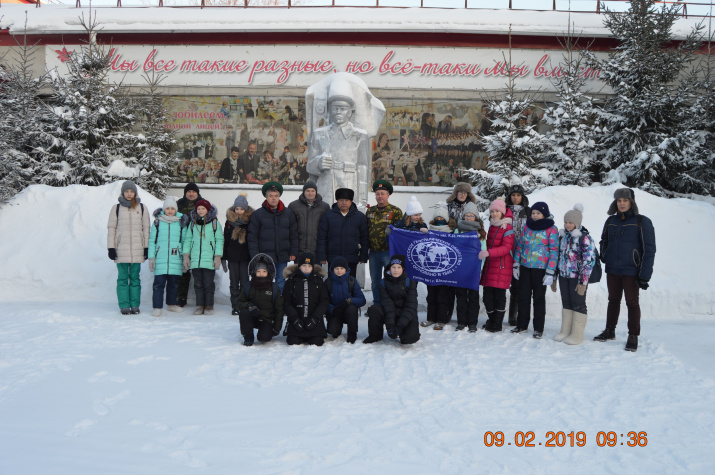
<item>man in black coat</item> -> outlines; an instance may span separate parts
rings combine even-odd
[[[239,167],[239,149],[236,147],[232,147],[230,153],[230,157],[223,160],[219,171],[219,183],[238,183],[240,180],[238,171]]]
[[[239,157],[238,168],[240,179],[245,183],[261,184],[260,183],[256,176],[257,166],[260,159],[258,154],[256,152],[256,144],[252,142],[248,146],[246,153]]]
[[[317,254],[317,246],[318,232],[320,221],[324,213],[330,209],[330,206],[323,200],[321,195],[317,192],[317,187],[314,182],[308,181],[303,187],[303,192],[298,199],[290,203],[288,207],[292,210],[296,217],[299,241],[299,252],[308,252],[313,254]]]
[[[282,291],[285,284],[283,272],[289,261],[294,261],[298,252],[298,238],[296,218],[292,211],[284,205],[280,198],[284,189],[278,182],[269,182],[262,186],[262,192],[266,199],[260,208],[253,213],[249,222],[247,239],[249,251],[252,258],[260,252],[267,254],[272,258],[276,266],[276,282]]]
[[[600,246],[601,261],[605,263],[605,272],[607,276],[608,300],[606,329],[593,340],[602,342],[615,339],[615,329],[620,314],[621,300],[624,294],[628,311],[628,326],[629,334],[625,350],[630,351],[637,351],[641,314],[639,300],[639,289],[647,290],[652,274],[656,250],[655,231],[650,219],[640,214],[635,199],[634,190],[627,188],[622,188],[615,191],[613,201],[608,211],[609,216],[603,228]]]
[[[331,264],[335,258],[341,256],[347,259],[350,269],[350,274],[355,277],[358,262],[366,263],[368,258],[369,241],[368,237],[367,220],[365,214],[359,211],[353,202],[354,196],[354,190],[347,188],[336,189],[335,196],[336,202],[331,209],[323,214],[318,230],[318,260],[323,264],[327,263]]]

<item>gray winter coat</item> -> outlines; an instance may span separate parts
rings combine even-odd
[[[148,248],[150,232],[150,212],[140,202],[134,209],[120,205],[113,205],[110,210],[108,220],[107,249],[116,248],[117,257],[115,263],[144,263],[144,248]],[[117,206],[119,206],[119,211],[117,215]]]
[[[321,195],[317,192],[313,205],[309,206],[304,194],[301,194],[299,198],[288,205],[296,217],[299,240],[299,252],[309,252],[316,256],[317,252],[318,231],[320,221],[323,214],[330,209],[329,205],[323,201]]]

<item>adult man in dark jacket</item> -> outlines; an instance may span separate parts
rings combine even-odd
[[[321,195],[317,191],[317,187],[314,182],[308,181],[303,187],[303,192],[298,199],[290,203],[288,206],[295,215],[297,223],[298,236],[299,240],[299,253],[306,252],[316,255],[317,253],[318,230],[321,218],[326,211],[330,209],[328,203],[324,202]]]
[[[184,189],[184,197],[177,201],[178,211],[185,216],[190,216],[190,214],[195,208],[197,202],[203,199],[200,194],[198,186],[194,183],[188,183]],[[189,270],[180,277],[178,283],[178,292],[177,297],[179,307],[184,307],[187,302],[187,297],[191,279],[191,271]]]
[[[331,264],[335,258],[341,256],[347,259],[350,269],[350,274],[355,277],[358,262],[367,263],[369,245],[366,215],[359,211],[353,202],[354,196],[354,190],[346,188],[338,188],[335,193],[336,202],[330,210],[324,213],[320,221],[318,233],[318,260],[323,264],[327,263]]]
[[[261,184],[260,183],[256,176],[257,166],[260,159],[256,151],[256,143],[250,143],[245,154],[239,157],[238,168],[240,179],[245,183]]]
[[[294,261],[298,252],[298,236],[295,216],[291,210],[285,206],[280,199],[283,189],[278,182],[269,182],[262,186],[262,192],[266,199],[260,208],[253,213],[249,222],[247,239],[249,251],[252,258],[260,252],[267,254],[272,258],[276,266],[276,282],[282,291],[285,284],[283,272],[289,261]]]
[[[238,169],[240,165],[239,160],[239,149],[236,147],[232,147],[229,158],[225,158],[222,162],[219,172],[219,183],[237,183],[240,181]]]
[[[639,300],[639,290],[648,288],[653,269],[656,246],[654,227],[650,219],[640,214],[636,205],[634,190],[627,188],[615,190],[614,199],[608,211],[609,216],[604,226],[601,239],[601,259],[605,264],[605,271],[607,275],[608,300],[606,329],[593,339],[597,341],[615,340],[615,329],[619,316],[622,297],[624,293],[628,312],[628,326],[629,334],[625,350],[630,351],[637,351],[641,314]]]

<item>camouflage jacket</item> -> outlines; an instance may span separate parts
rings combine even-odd
[[[376,206],[371,207],[367,210],[366,214],[368,225],[369,244],[370,250],[375,252],[388,251],[389,247],[385,232],[388,225],[395,224],[403,218],[403,213],[398,207],[390,204],[381,209]]]

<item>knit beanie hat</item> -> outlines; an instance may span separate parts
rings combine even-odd
[[[135,183],[134,182],[130,180],[125,180],[127,181],[124,181],[121,187],[121,194],[123,195],[125,191],[130,190],[134,191],[135,195],[139,194],[138,193],[137,187]]]
[[[491,203],[489,207],[489,211],[494,210],[500,211],[504,217],[506,214],[506,204],[504,200],[500,199],[496,199]]]
[[[406,257],[403,255],[396,255],[398,254],[391,256],[388,268],[395,264],[396,264],[400,265],[403,269],[403,270],[407,267],[405,266],[406,262]]]
[[[421,205],[417,200],[416,196],[412,196],[409,201],[407,205],[405,215],[410,216],[423,213],[423,209]]]
[[[165,198],[162,209],[165,210],[168,208],[173,208],[176,210],[178,210],[176,198],[173,196],[167,195]]]
[[[204,199],[200,199],[196,204],[195,208],[198,208],[199,206],[203,206],[207,211],[211,209],[211,204],[208,200]]]
[[[266,263],[264,262],[261,262],[257,263],[255,270],[264,270],[268,271],[268,267]]]
[[[349,269],[349,266],[346,258],[342,256],[337,256],[339,257],[334,258],[331,266],[333,270],[337,267],[341,267],[347,270]]]
[[[235,210],[235,208],[240,207],[244,209],[244,210],[248,210],[248,203],[247,198],[245,193],[241,193],[234,201],[233,209]]]
[[[564,220],[566,222],[570,222],[575,224],[576,229],[580,228],[582,223],[583,216],[582,214],[584,209],[582,203],[576,203],[572,209],[565,213]]]
[[[449,215],[449,211],[446,207],[442,206],[440,206],[435,209],[433,216],[433,220],[439,217],[443,218],[444,220],[448,222],[450,218]]]
[[[197,193],[199,193],[199,189],[196,183],[190,182],[192,183],[188,183],[184,188],[184,197],[186,197],[186,193],[189,191],[194,191]]]
[[[478,218],[479,216],[479,210],[476,204],[471,202],[467,202],[464,207],[462,216],[464,217],[467,214],[472,214],[476,217]]]
[[[540,212],[545,217],[543,218],[547,218],[549,217],[551,213],[550,213],[548,205],[544,202],[538,202],[531,206],[532,211],[536,210]]]
[[[305,183],[303,187],[303,192],[307,191],[306,190],[311,188],[316,190],[317,192],[317,186],[313,181],[309,181]]]
[[[302,252],[298,257],[298,258],[296,262],[298,266],[300,266],[304,264],[314,265],[316,263],[315,258],[313,254],[308,252]]]

